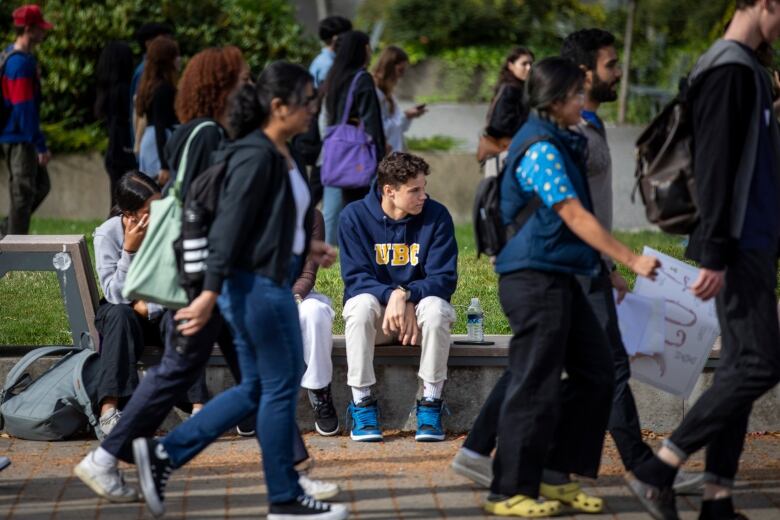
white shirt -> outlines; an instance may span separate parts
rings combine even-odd
[[[383,127],[387,144],[391,147],[392,151],[397,151],[404,152],[406,147],[403,134],[409,129],[411,122],[406,116],[400,106],[395,96],[392,96],[395,110],[390,114],[390,105],[387,98],[381,90],[376,89],[377,95],[381,109]]]
[[[296,209],[295,233],[292,250],[293,254],[300,255],[304,252],[306,244],[305,245],[306,235],[304,225],[304,221],[308,207],[311,201],[311,197],[306,179],[305,179],[296,166],[288,171]]]

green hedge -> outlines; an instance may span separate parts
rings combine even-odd
[[[43,103],[41,113],[53,151],[71,151],[100,148],[102,138],[93,125],[92,106],[95,93],[94,69],[102,49],[109,40],[129,40],[139,61],[142,51],[132,39],[135,30],[144,23],[152,21],[167,22],[175,26],[183,57],[188,57],[209,46],[236,45],[241,48],[255,74],[270,61],[281,59],[304,63],[310,61],[317,49],[316,41],[303,36],[302,29],[295,21],[292,3],[285,0],[164,0],[160,1],[134,0],[49,0],[40,2],[46,16],[55,26],[37,52],[42,70]],[[23,2],[18,0],[12,3],[0,2],[0,20],[6,20],[6,41],[13,41],[10,12]]]

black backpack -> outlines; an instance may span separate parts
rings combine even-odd
[[[535,194],[517,214],[510,225],[504,225],[501,217],[500,206],[500,191],[502,180],[509,166],[509,161],[507,161],[497,176],[486,177],[481,180],[476,191],[473,209],[473,220],[476,248],[478,257],[482,254],[492,257],[496,256],[504,246],[523,226],[533,214],[542,204],[541,199]],[[533,138],[523,145],[520,156],[533,144],[545,138]]]
[[[206,267],[205,261],[208,255],[208,234],[217,212],[219,200],[227,170],[228,156],[224,160],[211,166],[198,175],[189,186],[185,197],[181,237],[174,242],[174,249],[176,254],[180,283],[187,292],[190,298],[199,293],[204,279]]]
[[[5,97],[0,94],[1,99],[0,104],[0,130],[6,127],[12,108],[8,102],[7,104]],[[8,59],[15,54],[20,54],[21,51],[14,49],[10,50],[5,50],[0,53],[0,81],[5,74],[5,69]]]
[[[636,141],[636,182],[631,198],[634,203],[636,191],[640,193],[648,221],[658,226],[664,232],[675,234],[689,234],[695,228],[699,217],[693,166],[693,144],[688,81],[682,80],[678,95],[653,120]]]

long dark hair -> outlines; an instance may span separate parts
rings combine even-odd
[[[506,84],[523,89],[524,82],[516,77],[509,68],[509,65],[518,59],[523,56],[529,56],[532,61],[535,60],[535,56],[531,50],[525,47],[517,46],[512,49],[505,59],[502,67],[500,71],[494,94],[497,94],[501,87]]]
[[[133,57],[131,49],[127,43],[120,41],[112,41],[107,44],[100,54],[96,69],[96,98],[94,108],[94,114],[97,119],[103,119],[115,114],[122,116],[126,115],[129,121],[129,99],[122,99],[129,97],[129,89],[133,72]]]
[[[176,60],[179,56],[179,47],[177,42],[168,36],[158,36],[151,41],[147,51],[143,74],[139,83],[136,104],[137,115],[142,116],[150,109],[155,90],[165,82],[175,88],[177,80]]]
[[[115,202],[110,214],[113,217],[140,210],[152,196],[160,193],[160,188],[156,182],[146,175],[137,171],[131,171],[122,176],[116,186],[114,194]]]
[[[365,67],[368,57],[366,48],[370,41],[366,33],[359,31],[347,31],[339,36],[336,45],[336,55],[333,64],[321,89],[321,95],[326,96],[326,108],[330,119],[329,124],[336,123],[337,111],[340,94],[343,90],[349,88],[349,83],[356,72]]]
[[[535,63],[531,69],[526,85],[526,97],[529,107],[536,110],[543,115],[549,116],[549,107],[556,102],[565,101],[570,92],[576,88],[582,88],[584,81],[584,72],[568,58],[556,57],[549,57]]]
[[[287,105],[299,105],[305,102],[305,86],[314,82],[308,71],[299,65],[281,61],[277,61],[267,66],[259,76],[254,84],[249,83],[240,88],[231,100],[229,118],[232,135],[236,138],[241,138],[264,125],[270,116],[271,103],[274,98],[279,98]]]

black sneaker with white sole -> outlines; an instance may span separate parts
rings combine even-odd
[[[148,508],[154,517],[160,517],[165,513],[164,501],[164,491],[168,480],[173,469],[166,451],[162,443],[154,439],[144,438],[138,438],[133,441],[132,447],[139,480],[143,496]]]
[[[315,418],[315,428],[318,433],[323,436],[332,436],[339,433],[340,427],[338,416],[333,403],[332,393],[330,384],[322,389],[314,390],[307,390],[308,396],[314,412]]]
[[[239,436],[246,437],[254,437],[256,434],[255,428],[256,428],[257,417],[254,413],[251,416],[246,418],[239,423],[236,427],[237,432]]]
[[[282,520],[286,519],[305,520],[342,520],[348,518],[348,510],[344,505],[338,504],[330,504],[319,501],[307,495],[302,495],[293,501],[282,503],[272,503],[269,507],[268,520]]]

